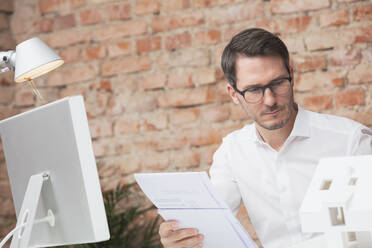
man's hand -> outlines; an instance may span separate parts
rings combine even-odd
[[[202,243],[201,243],[203,239],[203,235],[199,234],[197,229],[193,228],[189,228],[181,229],[173,231],[178,228],[178,221],[166,221],[161,224],[159,229],[159,233],[161,238],[161,242],[164,248],[199,248],[203,247]]]

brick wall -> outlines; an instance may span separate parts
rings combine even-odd
[[[308,109],[350,117],[372,127],[372,0],[151,0],[14,0],[14,11],[10,0],[0,0],[0,46],[7,49],[28,38],[38,36],[55,49],[66,62],[64,66],[35,81],[49,102],[68,95],[84,94],[98,167],[103,188],[108,190],[117,184],[133,181],[132,172],[179,171],[194,171],[207,170],[211,163],[213,154],[224,135],[250,122],[240,108],[231,103],[225,91],[225,83],[220,67],[220,55],[225,45],[235,33],[248,27],[262,27],[280,35],[289,47],[295,72],[296,101]],[[0,119],[29,109],[41,104],[26,85],[13,85],[10,73],[0,77]],[[11,204],[3,157],[0,155],[0,235],[4,235],[11,225],[14,213],[7,206]],[[241,211],[241,219],[252,233],[245,212]],[[8,21],[11,14],[10,27]]]

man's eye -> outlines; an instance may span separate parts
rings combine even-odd
[[[279,86],[286,81],[283,79],[276,81],[271,83],[272,86],[275,87]]]
[[[260,91],[260,88],[253,87],[251,88],[246,89],[246,91],[251,93],[255,93]]]

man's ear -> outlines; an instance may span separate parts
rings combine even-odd
[[[239,104],[240,103],[237,95],[238,94],[234,89],[229,83],[227,83],[226,88],[227,92],[232,99],[235,104]]]

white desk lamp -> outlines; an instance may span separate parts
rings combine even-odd
[[[2,52],[0,52],[0,73],[2,73],[10,70],[15,72],[14,80],[18,83],[34,79],[58,67],[64,63],[61,57],[60,57],[49,47],[41,40],[36,37],[25,41],[17,45],[15,51],[13,50]]]

